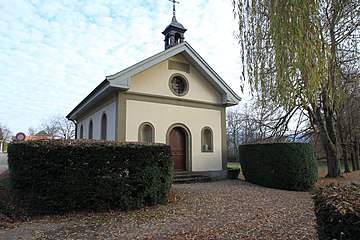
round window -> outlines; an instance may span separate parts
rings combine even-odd
[[[176,95],[181,96],[185,95],[187,93],[188,87],[187,81],[183,77],[176,75],[177,76],[173,76],[170,81],[170,88],[172,92]]]

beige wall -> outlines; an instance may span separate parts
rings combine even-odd
[[[184,70],[169,70],[169,61],[179,62],[189,64],[183,56],[179,54],[148,69],[131,77],[130,84],[130,89],[127,91],[119,91],[116,95],[111,95],[100,104],[92,108],[78,120],[78,137],[80,134],[80,126],[83,125],[84,131],[84,138],[88,138],[88,130],[90,119],[92,119],[94,128],[93,139],[100,139],[101,125],[101,119],[103,112],[106,112],[108,120],[107,140],[130,141],[139,141],[139,126],[145,122],[151,123],[155,131],[155,142],[163,143],[167,143],[168,135],[171,127],[175,125],[185,126],[189,133],[188,160],[187,170],[192,171],[221,171],[226,168],[223,159],[226,159],[226,140],[224,137],[225,127],[225,107],[221,102],[221,94],[194,68],[190,64],[190,71],[183,65],[172,62],[172,67]],[[187,93],[183,96],[177,96],[170,89],[169,85],[170,77],[175,74],[180,74],[185,77],[189,85]],[[211,128],[213,135],[213,151],[204,153],[202,143],[202,131],[204,127]]]
[[[222,170],[222,139],[221,132],[222,128],[221,123],[221,110],[200,108],[187,106],[179,106],[159,103],[138,101],[134,100],[126,100],[126,141],[138,141],[138,130],[140,125],[144,122],[149,122],[154,126],[155,132],[155,141],[161,143],[166,143],[166,134],[172,124],[183,124],[189,129],[191,136],[191,153],[192,171],[211,171]],[[213,132],[213,140],[214,148],[213,152],[202,152],[201,139],[201,131],[205,127],[210,127]]]
[[[220,104],[221,102],[221,94],[205,79],[202,76],[196,69],[191,66],[190,69],[190,73],[185,72],[176,70],[168,70],[168,59],[132,77],[131,79],[129,92],[135,92],[140,93],[160,95],[170,97],[174,97],[182,99],[202,101],[203,102],[215,103]],[[188,81],[189,85],[189,89],[188,93],[184,96],[180,97],[174,95],[171,91],[169,87],[169,80],[171,76],[176,73],[181,73]],[[180,54],[170,59],[170,60],[188,63]]]

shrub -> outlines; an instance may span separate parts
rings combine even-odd
[[[77,210],[103,210],[117,208],[124,210],[135,209],[143,206],[165,202],[171,187],[172,177],[172,167],[170,147],[166,145],[156,144],[121,143],[117,142],[86,140],[68,141],[45,140],[39,141],[15,142],[9,146],[8,156],[10,180],[11,185],[18,197],[26,202],[31,213],[36,214],[62,213]]]
[[[245,144],[239,146],[240,161],[243,174],[246,180],[250,182],[268,187],[282,189],[303,191],[313,188],[315,183],[317,180],[317,164],[313,147],[311,144],[303,143],[265,143],[263,144]]]
[[[345,186],[341,187],[332,185],[318,191],[315,196],[315,210],[317,218],[319,238],[322,239],[360,239],[360,186],[358,185]]]

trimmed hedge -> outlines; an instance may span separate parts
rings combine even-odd
[[[135,209],[143,206],[164,203],[170,190],[172,181],[172,164],[170,146],[161,144],[151,144],[125,143],[105,141],[83,140],[69,141],[44,140],[40,141],[15,142],[9,145],[8,156],[10,183],[17,196],[27,204],[30,212],[35,215],[42,214],[55,214],[81,210],[102,210],[118,208],[125,210]]]
[[[350,239],[360,239],[360,185],[353,184],[353,185],[339,187],[339,186],[330,185],[316,192],[314,197],[315,203],[315,210],[317,219],[318,227],[319,239]]]
[[[317,180],[318,174],[317,164],[313,146],[307,143],[262,143],[258,144],[245,144],[239,146],[240,163],[243,174],[246,180],[253,183],[268,187],[281,189],[302,191],[312,189]]]

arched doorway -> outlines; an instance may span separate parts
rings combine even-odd
[[[187,150],[186,152],[187,144],[187,137],[186,133],[184,129],[180,127],[175,127],[170,131],[169,138],[169,144],[171,148],[172,156],[172,160],[174,164],[174,170],[177,171],[184,171],[186,170],[186,166]]]

